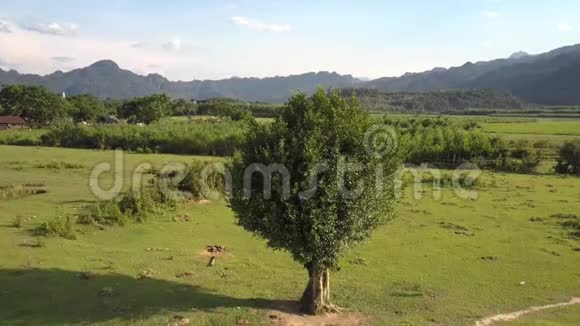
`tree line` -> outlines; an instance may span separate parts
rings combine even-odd
[[[58,146],[62,147],[107,149],[120,148],[131,151],[225,156],[233,155],[240,146],[248,126],[254,123],[252,117],[277,117],[287,109],[283,106],[257,102],[251,103],[228,99],[213,99],[199,103],[183,99],[173,100],[162,94],[122,101],[114,100],[101,100],[89,95],[81,95],[68,98],[50,92],[43,87],[33,86],[11,85],[0,89],[0,115],[20,115],[35,127],[49,127],[47,132],[26,134],[4,134],[0,139],[0,144]],[[451,122],[441,117],[392,119],[387,116],[374,122],[393,127],[397,132],[406,151],[407,162],[417,164],[430,163],[442,168],[453,168],[465,162],[475,163],[482,168],[523,173],[532,172],[540,162],[541,155],[533,145],[526,141],[506,142],[503,138],[481,132],[476,121]],[[557,173],[580,174],[580,146],[576,143],[566,143],[560,148]],[[131,123],[146,123],[148,127],[103,125],[82,126],[78,122],[96,122],[101,116],[117,115]],[[183,116],[206,115],[224,118],[213,121],[198,120],[192,121],[158,121],[168,115]]]
[[[524,104],[518,99],[510,94],[489,89],[475,90],[456,90],[433,92],[384,92],[374,89],[343,89],[342,93],[349,96],[354,92],[360,100],[363,108],[375,112],[403,112],[455,114],[473,109],[521,109]]]
[[[173,99],[165,94],[157,94],[125,100],[100,99],[87,94],[68,97],[51,92],[43,86],[7,85],[0,90],[0,115],[20,116],[26,120],[31,127],[38,128],[45,127],[60,121],[71,121],[77,123],[92,123],[99,122],[103,117],[114,116],[131,123],[139,123],[148,124],[158,121],[167,116],[185,116],[206,115],[231,118],[233,120],[241,120],[256,117],[275,117],[281,109],[280,105],[256,102],[251,103],[227,99],[212,99],[198,102],[191,99]]]

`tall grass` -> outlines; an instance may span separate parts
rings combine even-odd
[[[146,126],[128,125],[106,125],[84,126],[69,124],[62,124],[52,127],[42,138],[42,144],[48,146],[79,148],[112,149],[120,148],[125,150],[149,153],[164,153],[223,156],[231,155],[242,142],[244,126],[242,122],[236,122],[228,120],[209,120],[175,121],[167,120]]]
[[[46,133],[46,130],[38,129],[33,130],[0,130],[0,145],[30,146],[36,146],[41,145],[41,136]]]

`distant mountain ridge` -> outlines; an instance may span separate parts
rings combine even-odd
[[[325,87],[356,87],[361,81],[349,75],[342,75],[328,72],[308,73],[283,77],[255,78],[240,78],[236,77],[222,80],[195,80],[187,82],[179,81],[173,82],[158,74],[151,74],[144,76],[122,69],[114,62],[110,60],[102,60],[84,68],[77,69],[64,73],[60,71],[44,76],[21,74],[13,70],[9,71],[0,70],[0,84],[17,84],[42,85],[55,92],[64,92],[71,95],[86,93],[103,98],[123,99],[163,92],[173,97],[202,99],[218,97],[225,97],[253,101],[285,102],[293,90],[300,90],[306,92],[313,92],[318,85]]]
[[[438,68],[422,73],[406,74],[400,77],[390,77],[377,79],[367,83],[365,87],[390,92],[414,92],[439,91],[461,89],[492,89],[508,92],[519,98],[532,103],[550,105],[571,105],[580,104],[580,48],[580,44],[561,48],[545,53],[537,55],[530,55],[524,52],[517,52],[509,58],[473,63],[469,62],[460,67],[444,68]]]
[[[332,72],[307,73],[282,77],[256,78],[233,78],[218,80],[198,80],[173,82],[158,74],[151,74],[144,76],[120,68],[115,62],[108,60],[99,61],[87,67],[65,72],[57,72],[44,76],[29,74],[21,74],[13,70],[7,71],[0,69],[0,84],[17,84],[42,85],[55,92],[65,92],[71,95],[86,93],[103,98],[123,99],[163,92],[173,97],[202,99],[218,97],[226,97],[249,101],[283,102],[296,90],[312,93],[318,86],[326,88],[368,88],[386,92],[419,92],[470,89],[493,89],[508,92],[527,102],[550,105],[569,105],[580,104],[580,45],[572,45],[537,55],[530,55],[524,52],[516,52],[508,58],[474,63],[469,62],[459,67],[439,68],[419,73],[408,73],[398,77],[388,77],[367,81],[363,81],[350,75],[342,75]]]

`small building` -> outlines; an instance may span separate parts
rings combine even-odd
[[[26,121],[22,118],[19,116],[0,116],[0,130],[13,129],[21,129],[26,128]]]

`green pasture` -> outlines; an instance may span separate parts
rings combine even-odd
[[[176,314],[189,318],[193,325],[234,325],[244,319],[253,324],[268,323],[269,313],[300,297],[307,278],[306,272],[286,252],[273,252],[260,240],[236,226],[232,213],[222,199],[206,203],[181,203],[176,211],[168,211],[152,217],[150,222],[100,230],[93,227],[77,227],[78,240],[37,237],[30,231],[44,221],[53,217],[75,212],[96,200],[88,185],[90,170],[98,163],[113,161],[113,152],[48,148],[0,146],[0,186],[27,184],[44,189],[47,193],[0,201],[0,319],[3,325],[124,324],[167,325]],[[379,325],[471,325],[477,319],[494,314],[519,310],[531,306],[566,301],[580,294],[580,243],[563,228],[557,214],[578,214],[580,210],[580,182],[578,178],[547,175],[516,175],[485,172],[470,199],[459,198],[452,189],[444,188],[440,200],[434,200],[430,185],[423,184],[422,199],[415,199],[411,187],[404,189],[398,211],[398,218],[376,231],[372,239],[355,248],[342,261],[342,268],[332,275],[332,297],[337,304],[371,316]],[[518,324],[574,325],[580,318],[580,306],[528,315]],[[129,186],[133,169],[145,161],[157,167],[172,162],[188,162],[199,157],[145,154],[126,154],[124,163],[125,188]],[[223,245],[228,253],[217,258],[215,267],[207,267],[208,257],[204,251],[207,245]],[[151,271],[152,278],[139,279],[143,271]],[[104,176],[103,185],[110,184],[110,176]],[[186,215],[190,221],[176,219]]]

